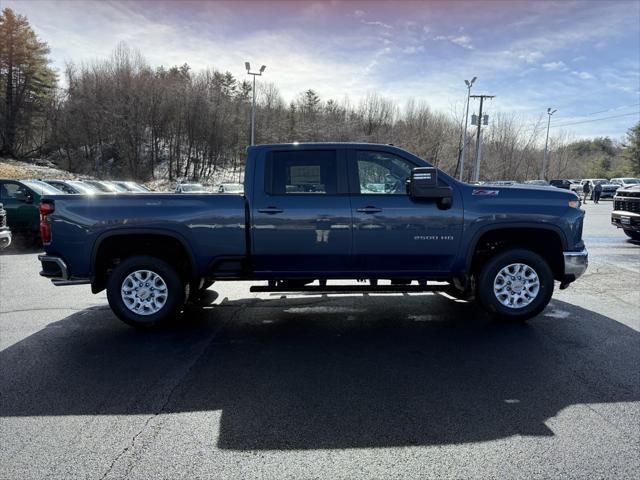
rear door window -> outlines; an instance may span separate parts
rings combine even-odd
[[[266,179],[266,191],[272,195],[302,195],[307,194],[334,195],[338,193],[338,175],[337,150],[297,150],[295,151],[277,151],[272,153],[267,170],[270,174]]]

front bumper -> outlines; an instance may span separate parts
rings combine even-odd
[[[0,229],[0,249],[8,247],[11,244],[12,240],[12,236],[11,231],[7,228],[2,228],[4,229]]]
[[[640,214],[636,213],[619,210],[613,210],[611,217],[611,223],[618,228],[622,228],[626,230],[636,231],[640,231]]]
[[[586,249],[581,250],[583,251],[575,252],[563,252],[564,260],[564,280],[562,283],[567,285],[580,277],[586,271],[588,264],[588,253]]]

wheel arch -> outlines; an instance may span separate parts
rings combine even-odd
[[[106,272],[104,268],[102,256],[115,250],[119,252],[124,251],[128,257],[137,253],[151,255],[159,251],[140,251],[138,246],[133,246],[126,248],[121,247],[124,241],[129,242],[133,239],[144,239],[147,243],[156,241],[158,245],[172,245],[179,249],[172,251],[173,255],[168,258],[164,256],[164,260],[171,262],[175,258],[185,261],[186,265],[183,272],[189,280],[198,279],[197,263],[187,240],[179,233],[163,229],[143,228],[124,228],[105,232],[99,235],[94,243],[91,254],[90,275],[93,293],[97,293],[106,287]]]
[[[467,272],[467,279],[477,270],[488,257],[482,258],[482,252],[478,250],[490,241],[500,241],[503,237],[506,242],[495,253],[507,247],[515,247],[528,248],[542,255],[549,263],[556,279],[560,279],[564,270],[562,253],[568,249],[568,241],[562,229],[556,225],[546,224],[534,224],[522,222],[505,224],[488,225],[477,230],[473,236],[466,253],[465,266],[465,272]],[[536,244],[540,239],[544,239],[546,243]]]

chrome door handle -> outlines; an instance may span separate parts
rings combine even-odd
[[[363,213],[367,213],[369,214],[382,212],[382,209],[374,206],[365,206],[367,207],[359,208],[357,210],[358,212]]]
[[[269,207],[258,209],[258,212],[262,213],[271,214],[276,214],[281,213],[284,211],[283,210],[277,207],[273,206],[269,206]]]

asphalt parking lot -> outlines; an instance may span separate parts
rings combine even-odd
[[[584,237],[591,256],[587,274],[567,290],[557,291],[548,309],[525,325],[494,324],[476,306],[437,294],[342,296],[250,294],[246,283],[222,283],[203,308],[186,314],[179,325],[152,333],[137,332],[118,321],[108,308],[104,293],[92,296],[88,286],[56,287],[38,276],[39,266],[34,252],[5,251],[0,260],[0,478],[172,478],[636,478],[640,477],[640,247],[609,224],[611,201],[588,205]]]

